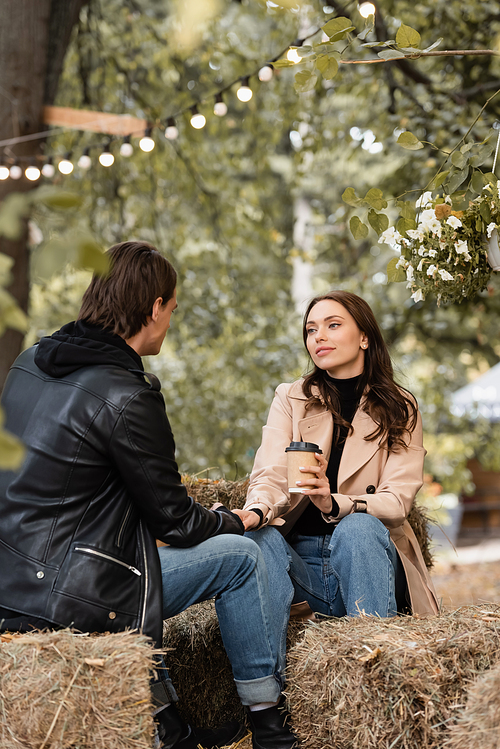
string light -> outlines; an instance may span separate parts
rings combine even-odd
[[[360,14],[363,18],[367,18],[371,15],[375,14],[376,10],[375,6],[370,2],[363,2],[358,9]]]
[[[103,167],[111,167],[115,160],[114,155],[110,152],[110,144],[107,144],[99,156],[99,161]]]
[[[41,171],[36,164],[30,164],[25,171],[25,175],[27,179],[31,181],[35,181],[39,179],[41,175]]]
[[[53,162],[52,157],[48,157],[47,161],[43,166],[41,172],[42,170],[42,175],[48,178],[52,178],[53,177],[55,173],[55,169],[53,165]]]
[[[168,117],[165,132],[165,137],[169,140],[174,140],[178,137],[179,133],[178,129],[175,123],[175,119],[172,117]]]
[[[74,168],[74,166],[70,159],[71,154],[68,152],[64,157],[58,164],[58,168],[61,173],[65,175],[71,174]]]
[[[239,100],[243,102],[247,102],[250,101],[253,95],[253,92],[249,85],[249,77],[242,77],[240,87],[237,91],[236,94]]]
[[[16,163],[14,163],[10,168],[9,172],[10,178],[16,180],[21,178],[22,174],[22,170],[20,166]]]
[[[221,117],[226,115],[228,110],[226,103],[223,100],[222,93],[218,93],[215,98],[214,109],[214,115]]]
[[[287,52],[287,58],[290,62],[297,63],[301,62],[301,59],[299,55],[296,47],[290,47]]]
[[[0,165],[0,180],[2,181],[6,180],[9,176],[9,173],[10,175],[9,168],[2,163]]]
[[[197,104],[191,107],[191,114],[190,123],[194,129],[202,129],[206,123],[206,119],[204,115],[198,112]]]
[[[155,146],[155,142],[151,136],[152,132],[152,128],[150,127],[146,129],[144,136],[140,139],[139,146],[143,152],[151,152]]]
[[[86,170],[91,167],[91,159],[89,155],[89,147],[86,147],[78,161],[78,166],[83,169]]]
[[[272,65],[265,65],[259,70],[258,77],[261,82],[269,82],[273,78],[274,70]]]
[[[125,136],[122,143],[120,147],[120,154],[125,157],[127,157],[127,158],[131,156],[133,152],[133,148],[130,142],[130,136]]]

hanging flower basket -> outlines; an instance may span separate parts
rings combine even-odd
[[[388,264],[388,280],[405,281],[415,302],[424,300],[430,295],[436,295],[438,304],[460,303],[465,299],[472,299],[479,292],[485,289],[492,272],[500,269],[500,254],[497,231],[500,227],[500,181],[495,184],[490,182],[483,191],[465,210],[458,211],[452,210],[452,201],[449,196],[439,195],[433,197],[431,192],[425,192],[415,206],[419,209],[416,228],[407,230],[403,236],[393,227],[389,227],[380,237],[379,241],[390,245],[401,255]]]

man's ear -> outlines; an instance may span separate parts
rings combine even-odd
[[[155,301],[153,305],[151,314],[151,318],[153,322],[156,322],[158,318],[159,312],[163,304],[163,300],[161,296],[155,300]]]

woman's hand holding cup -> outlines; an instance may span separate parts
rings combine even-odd
[[[314,474],[314,476],[308,476],[301,480],[296,482],[297,486],[302,490],[304,494],[308,495],[313,503],[317,506],[320,511],[327,514],[331,512],[332,508],[332,501],[329,481],[326,475],[326,471],[328,464],[323,455],[318,453],[314,453],[318,463],[319,464],[298,467],[301,473]]]

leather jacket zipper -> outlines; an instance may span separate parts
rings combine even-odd
[[[139,528],[141,537],[141,541],[144,564],[145,581],[144,586],[144,595],[143,604],[140,627],[141,630],[144,629],[144,625],[146,614],[146,610],[148,591],[149,584],[148,565],[146,549],[145,544],[144,534],[142,526],[142,522],[140,520],[139,524]]]
[[[131,513],[132,509],[132,503],[130,503],[127,508],[126,512],[121,524],[117,535],[116,544],[117,547],[121,547],[121,544],[125,527],[127,523]]]
[[[141,576],[142,574],[138,569],[112,556],[97,550],[91,548],[78,546],[73,550],[77,551],[98,556],[113,562],[122,566],[126,568],[138,576]]]

